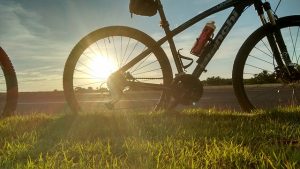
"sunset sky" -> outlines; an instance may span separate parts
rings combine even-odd
[[[150,35],[157,41],[163,32],[159,25],[159,19],[158,15],[151,17],[133,16],[131,19],[128,8],[129,0],[46,0],[0,0],[0,45],[4,48],[11,59],[16,70],[20,91],[51,91],[55,89],[62,90],[62,78],[64,65],[69,53],[75,44],[84,36],[90,32],[104,26],[115,25],[125,25],[140,29]],[[222,45],[219,51],[208,67],[208,72],[200,79],[205,79],[211,76],[231,77],[232,64],[237,51],[247,36],[257,28],[261,24],[252,6],[242,16]],[[162,0],[166,14],[170,24],[171,29],[174,28],[195,15],[221,2],[221,0]],[[212,20],[216,22],[217,30],[221,27],[230,10],[227,10],[223,12],[212,16],[197,24],[175,38],[176,44],[178,49],[183,48],[183,54],[195,58],[188,53],[200,31],[206,22]],[[300,0],[283,0],[277,12],[279,16],[296,14],[300,14]],[[272,0],[271,4],[274,8],[279,0]],[[168,49],[165,53],[169,54]]]

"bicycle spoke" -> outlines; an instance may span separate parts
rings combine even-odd
[[[99,54],[93,50],[92,47],[90,47],[87,49],[91,52],[89,53],[92,53],[96,56]]]
[[[263,71],[270,72],[268,73],[273,73],[273,72],[259,67],[252,65],[248,64],[244,64],[246,65],[254,68],[259,69]]]
[[[269,48],[268,46],[263,40],[263,38],[261,41],[268,51],[269,51],[270,55],[268,55],[272,57],[270,58],[274,58],[272,56],[273,53],[271,49],[270,50],[270,46]]]
[[[133,53],[138,45],[139,42],[137,41],[134,46],[133,48],[127,57],[127,58],[124,63],[124,64],[128,62],[126,61],[128,61],[130,57]],[[123,65],[122,64],[122,66],[123,66]]]
[[[106,42],[106,39],[103,39],[106,53],[106,56],[109,56]],[[107,38],[108,40],[109,42],[109,38]]]
[[[253,55],[248,55],[251,57],[264,62],[269,64],[274,65],[274,64],[270,62],[263,59],[257,57]]]
[[[98,49],[98,50],[102,56],[104,56],[102,51],[98,43],[98,41],[95,42]]]
[[[125,50],[124,54],[124,58],[122,58],[121,65],[122,65],[127,62],[128,60],[129,54],[126,58],[127,51],[129,46],[129,44],[131,40],[131,38],[128,38],[128,40]],[[125,59],[125,62],[124,61]]]
[[[92,61],[92,60],[89,55],[84,52],[83,55],[84,55],[86,59]]]
[[[96,79],[101,79],[101,77],[93,76],[89,73],[82,70],[76,69],[75,68],[74,73],[76,71],[84,74],[87,75],[94,77]]]
[[[138,69],[151,55],[149,54],[144,60],[143,58],[143,62],[142,60],[137,66],[136,65],[134,70],[131,71],[134,72],[135,72],[137,68]],[[145,47],[142,52],[144,52],[146,48],[147,47]],[[133,67],[131,68],[133,69]]]
[[[293,55],[291,59],[293,60],[294,56],[295,49],[295,45],[294,40],[292,36],[292,32],[290,26],[289,29],[289,33],[291,40],[291,42],[293,46],[294,51],[293,49]]]
[[[155,70],[160,70],[162,68],[156,68],[158,69],[154,69],[146,71],[133,74],[134,75],[138,75],[147,73],[157,71]]]
[[[155,63],[159,61],[156,60],[154,61],[153,61],[139,68],[134,70],[133,72],[132,70],[132,73],[147,67],[154,64]]]
[[[127,72],[125,71],[131,68],[131,67],[138,63],[146,57],[151,53],[150,49],[148,47],[148,49],[141,53],[133,59],[126,64],[122,66],[119,70],[123,72]]]
[[[256,49],[263,53],[271,58],[273,58],[273,56],[269,54],[257,47],[254,48]]]
[[[112,36],[113,45],[115,53],[115,57],[119,68],[121,66],[118,58],[118,55],[115,43],[114,37]]]
[[[78,63],[86,68],[90,71],[93,72],[93,70],[88,66],[80,61],[76,62]],[[87,72],[86,71],[86,73],[87,73]]]
[[[120,44],[121,48],[120,53],[121,60],[120,61],[120,66],[122,63],[123,53],[123,49],[122,36],[120,36]]]

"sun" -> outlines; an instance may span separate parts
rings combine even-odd
[[[117,64],[111,59],[105,56],[99,55],[97,55],[93,57],[94,58],[90,60],[89,65],[90,70],[89,70],[91,75],[96,79],[101,80],[107,80],[107,79],[111,74],[117,70]]]

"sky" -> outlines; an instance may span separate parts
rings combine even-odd
[[[158,15],[151,17],[138,16],[134,15],[132,19],[128,8],[129,0],[19,0],[0,0],[0,45],[8,54],[15,68],[19,84],[19,91],[45,91],[62,90],[62,77],[65,62],[70,52],[77,42],[84,36],[90,32],[99,28],[112,25],[124,25],[140,29],[157,40],[165,34],[159,25],[160,19]],[[230,78],[235,55],[245,39],[257,28],[261,25],[253,7],[249,7],[245,12],[223,43],[216,55],[209,64],[207,68],[208,72],[204,74],[200,79],[205,79],[212,76],[220,76],[226,78]],[[222,2],[222,0],[162,0],[167,18],[171,29],[173,29],[185,21],[209,8]],[[212,20],[216,22],[217,30],[220,28],[230,11],[230,9],[207,18],[191,27],[174,39],[178,50],[183,48],[182,54],[194,58],[189,52],[199,34],[206,22]],[[281,16],[300,14],[300,0],[283,0],[276,13]],[[167,44],[163,44],[163,49],[165,49],[171,63],[173,63]],[[274,9],[279,0],[271,0],[271,4]],[[187,70],[187,73],[191,73],[193,66]]]

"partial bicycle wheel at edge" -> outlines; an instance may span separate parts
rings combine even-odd
[[[129,77],[135,81],[140,82],[165,85],[171,84],[172,78],[172,72],[170,64],[165,53],[150,36],[138,30],[132,28],[121,26],[112,26],[99,29],[89,34],[79,41],[77,45],[72,50],[65,64],[63,79],[63,84],[65,97],[73,113],[82,112],[96,112],[109,111],[109,109],[118,110],[145,109],[150,110],[155,107],[164,91],[137,87],[129,87],[125,85],[119,85],[117,89],[123,91],[119,101],[112,106],[105,105],[115,97],[110,90],[107,83],[109,76],[138,55],[147,49],[151,50],[150,54],[129,69],[120,77],[116,80],[127,79]]]
[[[3,117],[11,115],[15,110],[17,105],[18,95],[18,88],[16,75],[12,64],[8,56],[2,48],[0,46],[0,61],[2,73],[1,71],[0,76],[0,112],[0,117]]]
[[[281,107],[297,106],[300,102],[300,92],[299,79],[291,81],[281,78],[283,73],[275,70],[278,65],[273,56],[273,53],[267,40],[266,36],[274,31],[274,27],[268,24],[268,25],[263,26],[250,35],[244,43],[239,51],[235,60],[232,74],[233,76],[233,83],[235,94],[243,110],[248,111],[255,109],[271,109]],[[278,27],[281,32],[291,60],[295,67],[300,72],[299,62],[300,56],[300,16],[290,16],[288,17],[280,18],[278,21]]]

